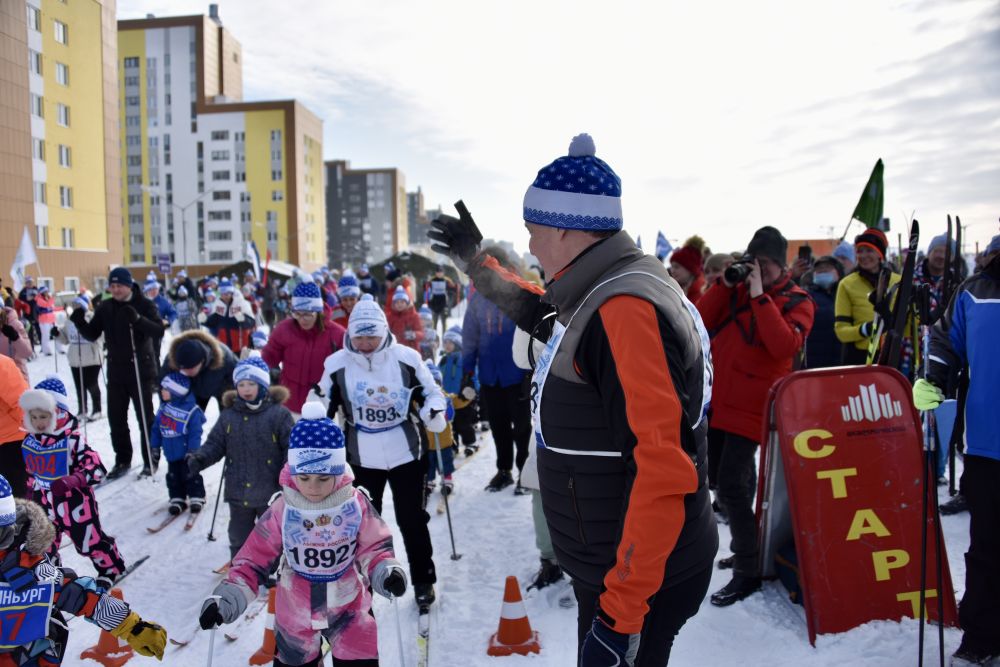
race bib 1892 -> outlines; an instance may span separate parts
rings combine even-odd
[[[361,525],[361,507],[355,497],[334,508],[315,510],[299,509],[286,504],[283,516],[283,547],[288,564],[298,574],[311,581],[326,582],[338,580],[353,564],[357,546],[357,538]]]

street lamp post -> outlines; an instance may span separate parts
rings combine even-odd
[[[187,204],[183,206],[177,204],[171,201],[166,202],[170,205],[180,210],[181,214],[182,247],[183,253],[183,265],[186,272],[188,266],[186,248],[186,212],[189,208],[197,203],[208,194],[214,192],[214,187],[201,193]],[[159,194],[159,192],[147,186],[141,186],[142,190],[148,193],[155,193]]]

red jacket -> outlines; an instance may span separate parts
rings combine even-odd
[[[807,293],[792,282],[786,274],[761,296],[751,301],[745,284],[730,288],[721,283],[712,286],[698,301],[697,306],[712,340],[712,353],[715,376],[713,385],[711,427],[746,437],[758,443],[761,437],[765,405],[769,390],[773,383],[793,370],[793,361],[802,349],[813,323],[815,305]]]
[[[693,304],[697,304],[700,299],[706,290],[706,281],[703,274],[699,274],[695,278],[687,290],[685,295]]]
[[[300,413],[310,388],[321,379],[325,358],[342,348],[345,331],[343,327],[329,320],[324,323],[324,330],[320,330],[318,324],[308,331],[301,328],[295,320],[290,318],[282,321],[275,326],[262,353],[262,358],[272,368],[281,365],[280,383],[289,389],[291,395],[284,405],[293,412]]]
[[[388,324],[391,332],[395,337],[398,343],[408,346],[419,352],[419,345],[424,336],[423,325],[415,308],[411,305],[400,313],[396,311],[390,305],[386,310]],[[408,332],[413,334],[412,338],[407,337]]]

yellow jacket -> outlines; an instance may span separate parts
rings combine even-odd
[[[844,343],[854,343],[858,350],[868,350],[869,338],[861,336],[860,327],[874,319],[874,306],[869,300],[869,295],[876,287],[855,270],[839,282],[835,304],[835,316],[834,327],[837,338]],[[890,274],[889,283],[890,288],[899,282],[902,276],[894,272]]]

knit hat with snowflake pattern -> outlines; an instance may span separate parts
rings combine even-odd
[[[340,428],[326,416],[326,410],[322,403],[314,401],[305,404],[302,409],[301,418],[294,426],[289,437],[288,461],[290,473],[294,475],[305,474],[334,475],[343,475],[346,465],[346,453],[344,436]]]

